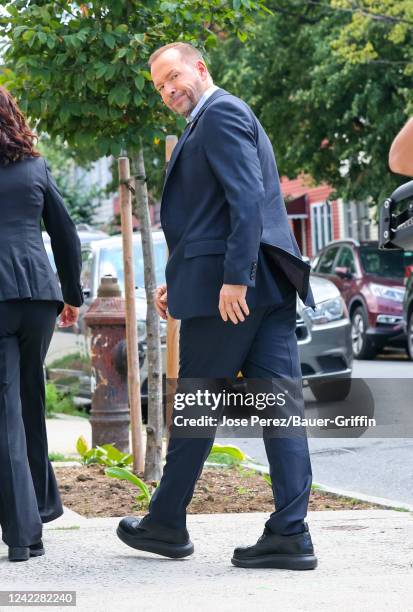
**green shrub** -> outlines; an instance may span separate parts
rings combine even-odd
[[[113,444],[107,444],[89,449],[88,445],[84,437],[82,436],[77,439],[76,449],[81,458],[81,463],[85,465],[95,464],[104,465],[110,467],[130,468],[133,462],[132,454],[120,452]]]
[[[134,474],[129,470],[125,468],[117,467],[110,467],[105,470],[105,474],[110,477],[128,481],[135,485],[139,490],[139,494],[135,498],[138,503],[140,509],[147,509],[149,505],[154,489],[151,491],[144,481]]]
[[[53,383],[50,382],[46,384],[45,394],[46,398],[46,418],[52,418],[55,414],[60,413],[80,415],[85,416],[79,411],[78,411],[75,405],[73,397],[70,393],[63,393],[59,391]]]

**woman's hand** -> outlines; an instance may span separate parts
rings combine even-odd
[[[60,315],[60,320],[58,324],[59,328],[69,327],[74,325],[77,323],[79,315],[79,308],[65,303],[63,310]]]
[[[167,320],[167,285],[161,285],[156,289],[155,294],[155,305],[157,312],[162,319]]]

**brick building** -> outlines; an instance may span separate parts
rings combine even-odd
[[[336,200],[330,199],[333,189],[327,184],[312,186],[310,179],[304,175],[294,179],[281,178],[281,185],[291,226],[301,251],[305,255],[311,258],[315,253],[329,242],[343,238],[366,239],[377,239],[377,225],[374,219],[374,209],[366,203],[344,202],[340,199]]]

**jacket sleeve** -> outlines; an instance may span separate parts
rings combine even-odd
[[[206,156],[212,170],[224,192],[229,208],[231,232],[227,239],[227,248],[224,263],[224,283],[254,286],[258,255],[263,225],[262,208],[265,194],[261,167],[258,155],[253,118],[247,109],[231,101],[220,101],[206,110],[203,126],[203,145]]]
[[[64,204],[63,200],[46,162],[45,163],[46,180],[44,196],[43,219],[45,228],[51,239],[51,245],[65,303],[75,306],[80,306],[83,302],[83,294],[80,279],[82,264],[80,241],[74,224]]]

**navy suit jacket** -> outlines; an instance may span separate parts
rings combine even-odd
[[[161,207],[161,223],[169,249],[166,276],[168,295],[168,310],[173,317],[180,319],[202,316],[218,316],[219,291],[224,283],[248,286],[246,299],[250,308],[282,303],[286,291],[293,285],[306,306],[315,306],[309,282],[310,266],[303,261],[297,244],[289,225],[272,146],[262,126],[247,104],[224,90],[219,88],[209,97],[192,122],[186,127],[173,152],[166,174]]]
[[[78,235],[44,159],[40,157],[31,157],[23,160],[0,167],[0,301],[20,299],[49,300],[61,302],[60,311],[63,307],[63,301],[74,306],[80,306],[83,302],[83,295],[80,282],[81,264],[81,249]],[[51,239],[51,244],[61,286],[50,264],[43,242],[41,232],[41,218]]]

